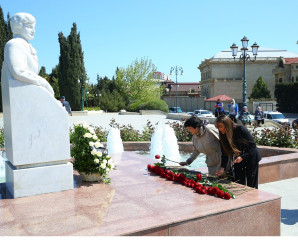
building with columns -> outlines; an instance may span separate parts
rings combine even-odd
[[[243,62],[239,60],[240,51],[238,51],[238,55],[234,61],[231,50],[224,50],[216,54],[211,58],[207,58],[201,62],[198,68],[201,73],[201,95],[210,98],[215,96],[224,94],[230,96],[235,99],[237,103],[242,103],[243,81]],[[272,49],[260,47],[255,62],[247,61],[246,67],[247,99],[250,95],[253,87],[259,76],[262,76],[268,87],[273,98],[276,80],[273,71],[279,63],[281,57],[286,58],[297,58],[298,54],[286,50]],[[255,59],[250,48],[248,51],[251,59]]]

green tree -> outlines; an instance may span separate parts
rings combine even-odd
[[[60,91],[58,82],[59,66],[60,65],[56,65],[56,67],[51,69],[53,70],[52,71],[50,75],[49,73],[49,82],[51,85],[53,89],[55,94],[55,98],[59,98],[60,96]]]
[[[120,89],[119,89],[115,78],[109,79],[106,75],[103,79],[97,75],[97,83],[96,88],[95,90],[96,94],[101,94],[101,96],[98,100],[101,109],[113,112],[116,112],[122,109],[125,109],[127,103],[125,95],[123,95]]]
[[[270,99],[271,97],[270,91],[267,86],[267,85],[261,76],[257,79],[257,80],[253,87],[252,92],[249,98],[250,99],[259,99],[263,98],[266,99]]]
[[[1,71],[3,63],[4,57],[4,48],[7,41],[6,23],[4,19],[3,11],[1,5],[0,7],[0,84],[1,82]],[[2,98],[1,87],[1,83],[0,85],[0,111],[2,111]]]
[[[141,60],[136,59],[134,62],[125,69],[123,68],[118,69],[116,73],[116,83],[118,87],[120,93],[128,95],[130,102],[139,101],[148,101],[160,98],[161,94],[161,89],[157,83],[153,79],[153,74],[156,70],[156,68],[152,61],[147,58],[141,58]]]
[[[83,54],[81,44],[80,35],[77,31],[76,23],[73,23],[73,27],[71,29],[70,35],[66,38],[61,31],[58,35],[60,47],[59,68],[58,81],[61,95],[64,95],[69,102],[73,110],[81,110],[81,82],[85,83],[86,79],[87,79],[85,71]]]
[[[275,95],[277,103],[277,106],[280,112],[296,113],[298,109],[298,102],[297,98],[298,88],[298,82],[288,82],[286,83],[276,83],[275,90]]]
[[[7,33],[7,41],[8,41],[13,38],[13,34],[11,28],[9,20],[10,20],[10,15],[8,12],[7,17],[6,29]]]

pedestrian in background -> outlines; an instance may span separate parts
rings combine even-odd
[[[234,99],[233,98],[230,102],[229,106],[228,104],[229,110],[229,115],[230,119],[236,123],[237,123],[238,108],[238,104],[236,103]]]
[[[224,110],[223,106],[224,106],[220,99],[217,99],[217,101],[215,107],[215,117],[217,117],[222,114],[224,114]]]
[[[264,114],[260,106],[258,106],[255,112],[255,127],[259,127],[261,125],[259,124],[264,124]]]
[[[60,99],[61,102],[63,107],[65,107],[65,108],[68,113],[68,114],[72,116],[72,113],[70,105],[68,101],[66,101],[64,96],[61,96]]]
[[[240,119],[242,123],[245,127],[247,124],[251,125],[251,120],[250,115],[251,115],[249,111],[247,110],[247,106],[245,106],[244,105],[243,110],[242,109],[239,113],[239,121]]]

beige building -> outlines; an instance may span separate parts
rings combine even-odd
[[[281,57],[278,63],[272,71],[275,77],[275,82],[298,82],[298,57],[294,58],[285,58]]]
[[[224,94],[230,96],[235,99],[237,103],[242,103],[243,93],[243,61],[238,60],[241,52],[238,50],[238,55],[234,61],[231,50],[225,50],[218,53],[211,58],[205,59],[198,67],[201,73],[201,95],[210,98],[215,96]],[[280,60],[280,57],[289,58],[293,58],[298,57],[298,54],[284,50],[271,49],[260,47],[255,62],[247,61],[246,67],[247,99],[250,95],[253,87],[257,79],[262,76],[268,87],[273,98],[274,96],[275,83],[276,81],[273,72]],[[253,60],[254,58],[251,49],[247,52]]]

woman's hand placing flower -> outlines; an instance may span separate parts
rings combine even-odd
[[[220,176],[224,174],[224,168],[220,168],[220,169],[216,171],[216,176]]]
[[[242,162],[243,158],[240,156],[238,156],[233,163],[238,163]]]

